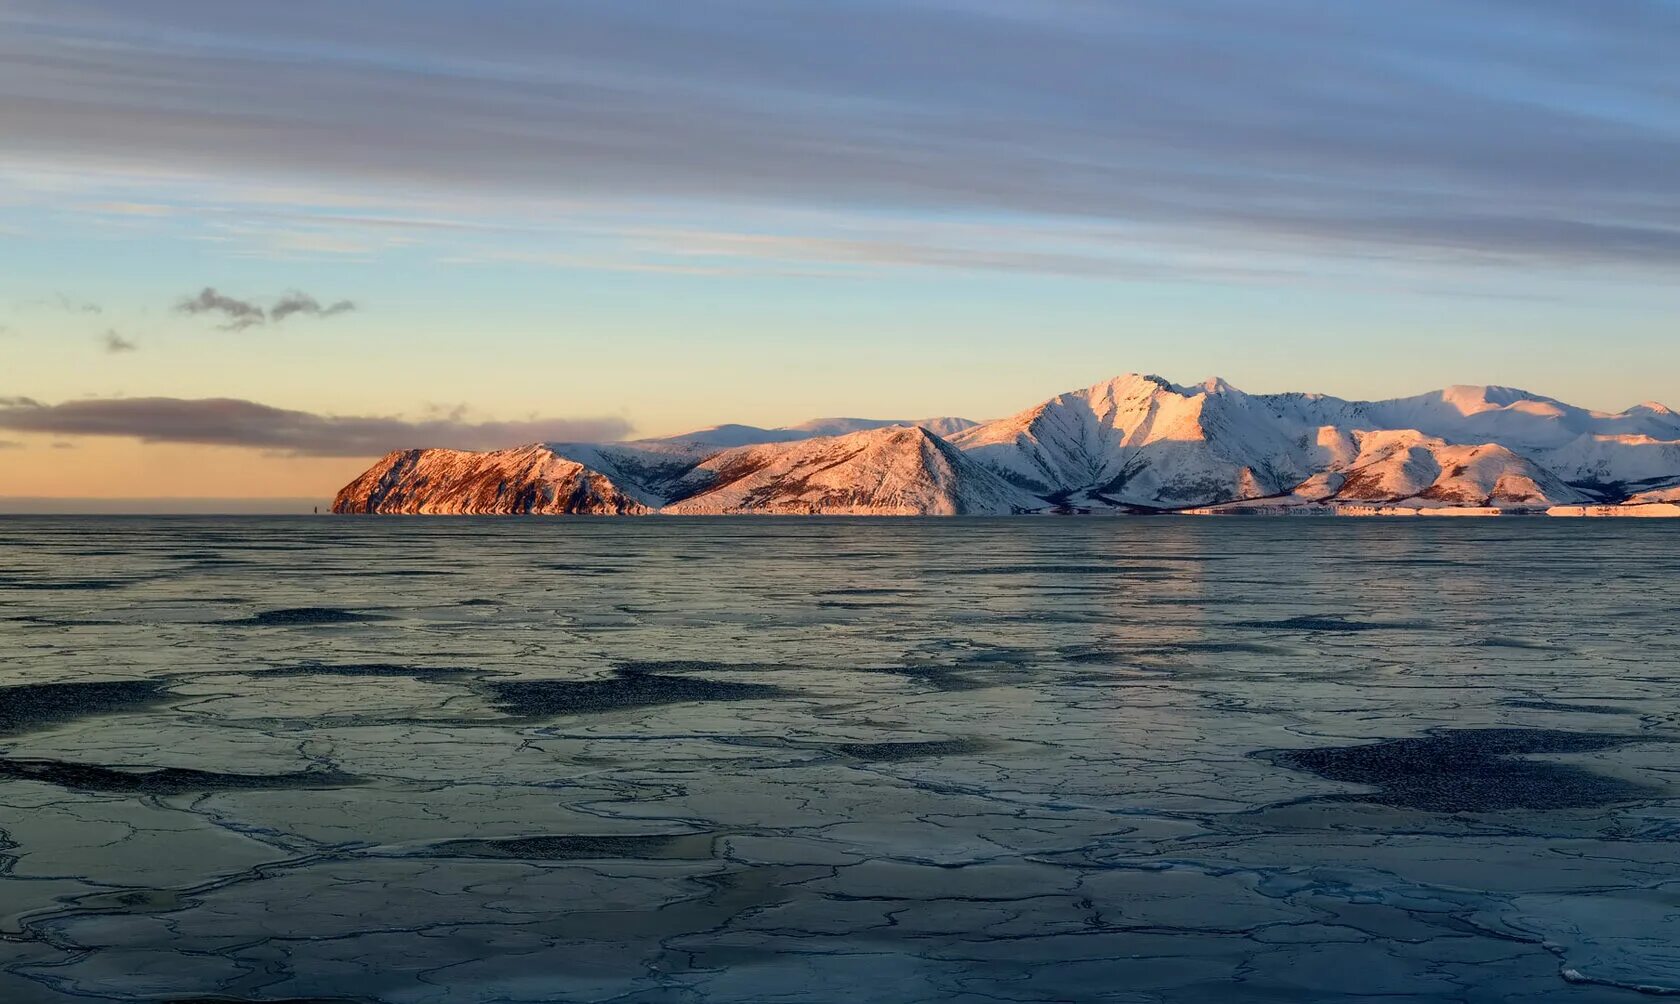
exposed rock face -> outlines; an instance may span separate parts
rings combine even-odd
[[[1159,377],[1128,374],[1080,391],[1065,393],[1022,413],[956,433],[951,442],[1020,487],[1076,506],[1109,507],[1120,505],[1175,507],[1282,492],[1312,473],[1307,445],[1298,441],[1296,428],[1276,422],[1258,400],[1234,391],[1220,380],[1192,389],[1179,388]]]
[[[982,423],[946,418],[894,425],[865,419],[822,419],[779,429],[729,425],[666,439],[614,444],[542,444],[482,454],[418,449],[391,454],[341,492],[333,508],[340,512],[532,513],[766,513],[939,515],[1058,511],[1331,511],[1367,514],[1417,511],[1492,514],[1674,502],[1680,495],[1680,415],[1649,401],[1621,413],[1593,412],[1512,388],[1458,386],[1410,398],[1361,403],[1316,394],[1249,395],[1218,379],[1183,387],[1156,376],[1129,374],[1056,397],[1008,418]]]
[[[548,446],[534,445],[516,449],[479,453],[437,449],[394,451],[337,494],[332,510],[339,513],[426,514],[642,514],[651,511],[646,504],[626,493],[605,476],[557,454]]]
[[[1486,507],[1543,506],[1585,501],[1585,496],[1531,462],[1500,445],[1457,446],[1407,430],[1357,433],[1359,452],[1352,461],[1296,487],[1291,494],[1307,499],[1394,503],[1428,507],[1444,505]],[[1313,490],[1319,485],[1326,489],[1321,496]]]
[[[1016,484],[1080,507],[1130,506],[1177,508],[1256,499],[1380,501],[1418,505],[1546,506],[1624,497],[1628,490],[1680,480],[1680,419],[1649,404],[1615,415],[1586,411],[1510,388],[1454,387],[1432,394],[1380,402],[1355,402],[1309,394],[1248,395],[1217,379],[1186,388],[1157,377],[1132,374],[1052,399],[1026,412],[957,433],[951,441]]]
[[[694,492],[666,507],[672,513],[753,513],[914,515],[1006,514],[1043,508],[1043,501],[1017,488],[964,455],[959,449],[924,428],[899,426],[792,444],[749,447],[719,453],[701,462],[682,484]]]
[[[676,514],[807,514],[908,515],[1004,514],[1043,507],[1043,501],[1012,486],[924,428],[895,426],[827,438],[739,447],[694,455],[666,446],[654,451],[624,447],[553,444],[480,454],[441,449],[393,452],[339,493],[333,511],[343,513],[511,514],[644,514],[659,510]]]

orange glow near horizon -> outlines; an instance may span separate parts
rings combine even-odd
[[[21,445],[0,451],[0,496],[98,498],[318,498],[326,501],[378,458],[284,456],[253,449],[182,444],[149,444],[121,438],[6,437]]]

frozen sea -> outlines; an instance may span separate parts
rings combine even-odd
[[[979,520],[0,517],[0,1001],[690,1002],[1631,1001],[1680,986],[1680,521],[1096,518]]]

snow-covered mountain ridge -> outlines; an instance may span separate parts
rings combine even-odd
[[[951,515],[1038,512],[1527,512],[1654,507],[1680,510],[1680,414],[1650,401],[1617,413],[1595,412],[1508,386],[1462,386],[1386,401],[1351,401],[1316,393],[1248,394],[1219,379],[1181,386],[1154,375],[1125,374],[987,423],[947,418],[898,423],[859,419],[821,419],[775,430],[729,424],[682,436],[609,444],[539,444],[483,453],[421,449],[392,452],[338,494],[336,512],[598,514],[755,513]]]

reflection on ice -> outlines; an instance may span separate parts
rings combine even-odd
[[[1680,527],[1601,522],[1176,520],[618,520],[6,519],[0,581],[0,1000],[491,1002],[955,1001],[1622,1000],[1680,987],[1680,742],[1680,627],[1651,584],[1675,581]]]

